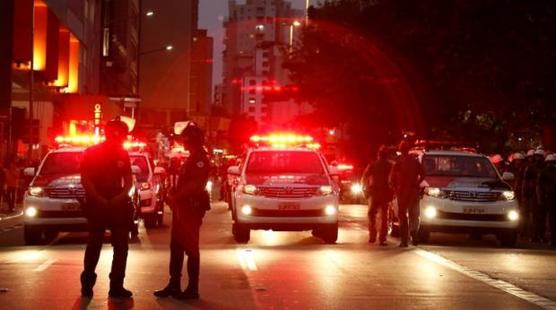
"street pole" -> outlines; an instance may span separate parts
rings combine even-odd
[[[33,108],[34,104],[33,100],[34,100],[33,96],[34,90],[34,45],[35,23],[35,9],[33,4],[32,20],[31,49],[32,53],[31,58],[30,74],[29,83],[29,110],[28,117],[29,115],[28,126],[28,152],[27,156],[29,161],[31,160],[32,156],[33,128],[32,124],[33,120]]]

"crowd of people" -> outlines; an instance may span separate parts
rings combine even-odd
[[[510,172],[514,175],[513,187],[520,205],[521,227],[521,237],[529,238],[531,242],[540,243],[545,241],[547,230],[547,221],[553,236],[550,241],[552,246],[556,246],[556,205],[556,154],[552,153],[548,153],[541,149],[531,150],[524,154],[519,152],[510,155],[507,162],[503,161],[496,163],[501,173]]]

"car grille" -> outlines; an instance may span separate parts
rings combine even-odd
[[[85,196],[85,190],[82,188],[78,187],[76,188],[51,188],[46,190],[48,197],[53,198],[67,199],[72,198],[84,198]]]
[[[258,209],[254,208],[251,215],[257,217],[315,217],[324,216],[325,214],[323,209],[301,210],[286,210],[264,209]]]
[[[481,192],[475,191],[477,192],[471,191],[450,191],[447,193],[449,199],[459,201],[483,202],[493,202],[499,200],[500,193],[496,192]]]
[[[289,187],[263,187],[259,189],[260,195],[270,198],[306,198],[314,196],[317,192],[318,188],[311,188]]]
[[[457,220],[480,221],[507,221],[508,219],[505,214],[475,214],[457,213],[441,211],[439,210],[437,214],[437,218],[442,219]]]

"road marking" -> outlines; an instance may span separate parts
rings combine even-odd
[[[545,309],[552,309],[556,310],[556,301],[547,298],[525,290],[518,287],[508,282],[498,279],[494,279],[486,274],[458,264],[440,255],[420,249],[416,249],[415,253],[428,260],[448,268],[493,287]]]
[[[33,271],[37,272],[41,272],[45,270],[57,261],[56,259],[51,258],[49,259],[34,269]]]
[[[258,269],[255,261],[254,254],[253,250],[249,249],[236,249],[236,254],[239,260],[240,264],[243,269],[247,269],[251,271],[257,271]]]

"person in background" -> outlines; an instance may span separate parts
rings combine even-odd
[[[4,169],[5,178],[6,186],[5,198],[8,205],[8,212],[10,213],[14,212],[15,208],[16,200],[17,189],[20,175],[20,171],[16,164],[15,160],[9,160]]]
[[[537,185],[538,205],[538,212],[542,214],[538,216],[545,221],[543,222],[539,221],[535,226],[536,236],[542,239],[545,235],[546,227],[545,228],[547,214],[549,217],[549,221],[551,236],[550,245],[555,248],[556,244],[556,154],[548,154],[545,160],[546,166],[540,171]]]
[[[528,212],[529,220],[527,231],[531,234],[531,241],[535,243],[541,242],[543,238],[540,233],[546,219],[542,208],[538,202],[537,187],[540,173],[544,168],[544,150],[538,149],[528,153],[529,157],[529,162],[523,173],[522,196],[526,210],[524,211]]]
[[[383,144],[379,150],[377,156],[377,161],[368,165],[363,174],[361,182],[365,189],[365,195],[369,204],[368,219],[369,217],[369,243],[375,243],[377,235],[376,222],[377,214],[380,210],[381,222],[379,237],[379,244],[382,246],[386,245],[388,217],[389,204],[393,198],[393,190],[390,183],[390,177],[392,168],[392,164],[388,160],[388,153],[386,148]]]
[[[397,160],[393,168],[392,175],[392,180],[398,203],[398,213],[400,224],[400,228],[401,240],[400,247],[408,247],[409,238],[411,234],[413,244],[417,245],[419,241],[417,235],[419,227],[420,206],[419,208],[420,185],[424,178],[424,169],[416,156],[409,154],[410,145],[407,141],[402,141],[399,146],[400,156]]]

